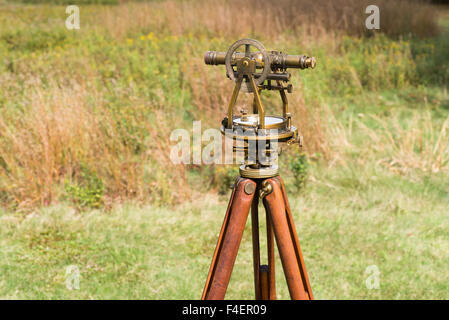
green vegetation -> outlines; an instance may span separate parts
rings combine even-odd
[[[308,176],[308,171],[309,167],[308,163],[307,156],[306,154],[299,154],[291,158],[289,163],[290,169],[294,178],[294,184],[299,192],[304,187],[307,180]]]
[[[37,211],[28,217],[3,212],[0,217],[0,293],[2,298],[75,299],[200,299],[225,208],[225,202],[210,195],[200,200],[173,209],[150,206],[142,207],[126,206],[107,212],[95,210],[78,213],[66,206],[55,206]],[[449,220],[447,209],[449,205],[447,177],[434,176],[417,181],[386,174],[373,167],[364,170],[357,168],[314,170],[311,174],[321,180],[308,183],[303,196],[289,195],[298,232],[316,299],[447,299],[449,278],[446,262],[449,258],[448,236]],[[250,220],[248,221],[227,294],[228,299],[253,299]],[[367,290],[365,268],[375,264],[380,270],[380,289]],[[80,272],[80,290],[66,289],[66,267],[77,265]],[[277,290],[279,299],[288,299],[288,293],[277,253]]]
[[[176,128],[192,129],[192,120],[201,120],[203,129],[219,127],[232,87],[222,67],[204,66],[202,59],[205,50],[226,50],[235,39],[255,36],[269,49],[314,55],[318,60],[317,69],[291,73],[294,91],[289,97],[291,111],[304,139],[304,150],[291,149],[281,156],[281,166],[314,293],[317,299],[448,299],[449,212],[449,18],[447,7],[438,8],[414,2],[380,1],[386,16],[380,33],[367,32],[357,27],[363,18],[350,11],[339,11],[364,1],[303,1],[304,6],[276,5],[268,0],[263,7],[255,1],[247,1],[244,8],[231,1],[188,1],[123,2],[116,5],[80,4],[81,30],[65,29],[65,6],[44,4],[0,4],[0,271],[0,298],[76,299],[81,298],[195,299],[200,297],[237,168],[232,166],[173,165],[169,158],[171,143],[168,132]],[[249,220],[226,298],[253,298]],[[250,10],[263,17],[266,9],[276,13],[279,19],[266,21],[265,29],[249,19],[232,20],[225,17]],[[67,266],[76,265],[80,272],[80,290],[68,290],[65,286]],[[380,270],[380,289],[367,290],[365,269],[375,264]],[[279,299],[288,299],[288,293],[277,261]],[[268,111],[275,111],[278,96],[268,94],[264,98]]]
[[[66,181],[64,185],[66,191],[69,196],[75,203],[81,207],[85,207],[98,208],[102,206],[103,202],[103,198],[104,186],[102,182],[95,173],[88,171],[82,167],[79,179],[82,182],[79,184],[75,183],[75,184]]]

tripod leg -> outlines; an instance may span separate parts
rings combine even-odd
[[[291,298],[295,300],[306,300],[310,298],[306,291],[302,278],[300,270],[300,265],[295,250],[295,241],[292,237],[288,221],[283,194],[280,186],[274,178],[270,178],[266,180],[271,186],[272,190],[265,198],[271,219],[281,260],[289,291]]]
[[[299,239],[298,239],[293,219],[293,215],[292,215],[283,181],[280,176],[278,178],[280,182],[286,210],[289,226],[290,231],[293,239],[294,239],[295,250],[298,260],[300,264],[300,270],[302,278],[307,290],[310,300],[314,299],[310,283],[306,269],[303,256],[300,247]]]
[[[263,204],[266,212],[266,220],[267,242],[268,264],[268,270],[267,268],[268,276],[268,300],[276,300],[275,279],[275,264],[274,255],[275,253],[273,229],[270,216],[270,210],[265,200],[263,200]]]
[[[208,289],[210,285],[211,277],[214,271],[214,267],[216,263],[216,261],[222,241],[224,232],[226,229],[229,217],[229,212],[234,199],[237,186],[241,180],[243,178],[239,177],[238,177],[235,182],[230,199],[228,203],[228,205],[224,220],[219,236],[210,267],[205,287],[203,291],[202,298],[200,299],[204,300],[205,298],[206,293],[206,289]]]
[[[260,265],[260,247],[259,234],[258,211],[259,196],[257,190],[252,205],[252,226],[253,248],[254,272],[255,294],[257,300],[275,300],[275,283],[274,260],[274,241],[272,228],[268,213],[266,216],[267,240],[268,261],[268,265]],[[267,209],[264,202],[265,211],[267,211]]]
[[[267,265],[264,265],[260,266],[260,289],[261,295],[260,299],[263,300],[270,300],[270,296],[269,295],[270,291],[269,284],[269,274],[268,267]]]
[[[253,258],[254,274],[254,278],[255,296],[256,300],[261,300],[261,294],[260,271],[260,249],[259,232],[258,209],[258,205],[259,199],[258,194],[256,190],[252,204],[251,209],[252,234]]]
[[[203,300],[219,300],[224,298],[230,278],[248,215],[254,196],[256,188],[256,183],[249,179],[240,178],[236,183],[231,197],[215,251],[202,297]]]

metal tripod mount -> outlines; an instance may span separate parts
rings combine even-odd
[[[278,143],[302,143],[297,129],[291,123],[291,115],[288,110],[287,92],[291,92],[293,86],[285,84],[291,79],[287,68],[314,68],[316,63],[313,57],[290,55],[275,51],[267,52],[261,43],[252,39],[242,39],[235,42],[226,52],[207,51],[204,58],[206,64],[215,65],[225,64],[228,78],[234,81],[235,85],[226,117],[222,122],[221,132],[227,137],[242,143],[242,147],[234,147],[234,151],[244,152],[244,162],[240,167],[240,175],[235,182],[202,296],[202,300],[217,299],[224,299],[248,215],[251,208],[255,299],[275,299],[274,237],[277,244],[291,299],[312,300],[313,296],[296,232],[283,181],[279,175],[278,165],[274,163],[278,154]],[[261,90],[279,90],[283,105],[282,116],[271,115],[267,116],[260,96]],[[261,198],[266,212],[267,245],[268,263],[261,266],[260,256],[258,205]],[[243,109],[240,115],[234,115],[234,108],[240,91],[253,94],[252,114]],[[236,51],[244,45],[244,52]],[[251,46],[256,49],[252,53]]]

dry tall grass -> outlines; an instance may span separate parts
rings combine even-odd
[[[380,129],[374,129],[363,122],[364,115],[350,116],[347,123],[338,120],[328,105],[323,107],[327,116],[326,122],[323,126],[326,130],[326,135],[332,157],[329,162],[329,166],[339,165],[346,166],[354,164],[348,160],[348,153],[360,154],[364,157],[359,157],[355,160],[359,165],[363,165],[374,159],[376,163],[383,166],[393,173],[404,175],[416,170],[429,173],[449,172],[449,117],[440,123],[436,124],[429,111],[422,113],[416,112],[405,125],[399,120],[400,114],[395,114],[385,119],[372,114],[367,116],[373,119]],[[357,141],[361,136],[364,142],[361,146]]]
[[[38,205],[44,205],[60,200],[64,191],[63,184],[75,182],[79,177],[83,167],[89,168],[90,174],[101,177],[105,187],[105,202],[124,198],[144,200],[152,199],[176,202],[186,197],[184,167],[171,165],[169,158],[170,142],[167,137],[159,134],[167,125],[157,112],[156,126],[164,126],[161,128],[146,124],[150,137],[144,144],[147,151],[139,154],[123,141],[127,139],[118,127],[118,123],[106,106],[101,93],[84,84],[73,83],[66,87],[60,87],[55,84],[46,89],[37,79],[34,84],[35,88],[27,90],[28,99],[24,104],[23,111],[3,115],[0,119],[0,196],[2,201],[25,209]]]
[[[405,174],[414,169],[418,169],[425,172],[435,173],[443,171],[448,173],[449,169],[449,116],[440,126],[436,126],[429,112],[422,114],[416,114],[406,127],[401,126],[398,120],[392,122],[393,128],[389,127],[385,120],[372,116],[379,124],[383,130],[373,130],[361,125],[370,138],[370,148],[374,149],[376,153],[386,155],[377,161],[384,165],[390,170],[398,173]]]
[[[373,2],[368,0],[336,0],[332,1],[322,0],[250,0],[246,1],[230,0],[177,1],[169,0],[155,3],[128,3],[104,10],[103,15],[98,21],[102,22],[111,33],[118,37],[123,37],[131,32],[150,31],[179,35],[191,32],[213,36],[242,37],[240,36],[254,35],[260,38],[276,39],[283,38],[289,34],[306,42],[322,37],[330,38],[338,34],[360,35],[373,33],[365,28],[365,20],[368,16],[365,12],[365,8]],[[410,33],[420,36],[432,35],[438,32],[438,26],[435,19],[436,9],[425,1],[413,0],[379,0],[375,3],[380,7],[381,17],[381,31],[392,36],[396,36]]]
[[[184,85],[175,92],[164,92],[154,101],[144,101],[145,89],[133,88],[132,77],[136,74],[136,81],[152,79],[159,66],[167,63],[162,47],[152,58],[157,62],[143,70],[150,76],[139,75],[141,58],[138,52],[152,53],[142,39],[136,47],[117,40],[117,47],[129,54],[102,55],[102,46],[109,32],[118,39],[140,39],[152,32],[159,38],[169,35],[187,35],[176,53],[185,58],[195,52],[214,37],[226,40],[249,36],[296,45],[321,40],[332,41],[340,34],[363,35],[366,31],[364,25],[366,1],[346,0],[331,1],[319,0],[300,0],[256,1],[218,0],[178,1],[168,0],[163,2],[125,3],[117,6],[93,7],[83,13],[83,27],[77,35],[84,40],[82,50],[76,51],[76,36],[64,43],[55,42],[55,47],[37,45],[53,37],[44,33],[41,39],[21,38],[25,32],[11,33],[16,43],[27,42],[31,45],[10,49],[4,48],[11,67],[0,75],[0,88],[5,91],[1,98],[9,103],[0,120],[0,202],[25,209],[58,201],[64,197],[64,183],[77,183],[84,167],[92,174],[100,177],[105,186],[105,202],[128,198],[177,202],[189,196],[186,186],[185,167],[173,165],[169,159],[171,143],[167,131],[187,126],[180,106],[166,101],[174,94],[184,94]],[[216,128],[225,114],[233,83],[224,77],[223,70],[206,67],[200,59],[189,59],[189,63],[183,65],[191,112],[196,119],[202,119],[207,126]],[[335,158],[333,136],[339,136],[334,131],[344,132],[345,128],[339,124],[324,122],[320,103],[313,101],[306,107],[301,88],[295,88],[295,93],[289,96],[290,106],[305,141],[305,149],[309,154],[320,153],[327,159]],[[437,30],[434,8],[416,1],[393,1],[379,0],[382,31],[393,36],[410,32],[420,35],[433,34]],[[153,121],[137,115],[122,120],[115,112],[123,105],[143,105],[146,110],[142,115],[154,117]],[[441,168],[447,165],[444,133],[439,141],[434,166]],[[122,67],[131,73],[128,83],[121,73]],[[144,150],[137,151],[130,141],[137,141]],[[395,148],[394,152],[401,158],[405,151]],[[173,84],[179,79],[177,74],[171,75]],[[90,25],[98,28],[98,34],[91,32]],[[102,90],[123,91],[120,95]],[[109,104],[106,97],[120,101]],[[102,84],[110,85],[109,89],[102,89]],[[127,63],[140,66],[132,69]],[[103,61],[115,57],[117,61]],[[133,125],[139,130],[136,135]]]

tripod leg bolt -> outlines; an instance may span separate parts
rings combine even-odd
[[[247,195],[250,195],[254,193],[255,192],[255,188],[256,188],[254,184],[250,183],[248,183],[244,186],[244,190]]]

